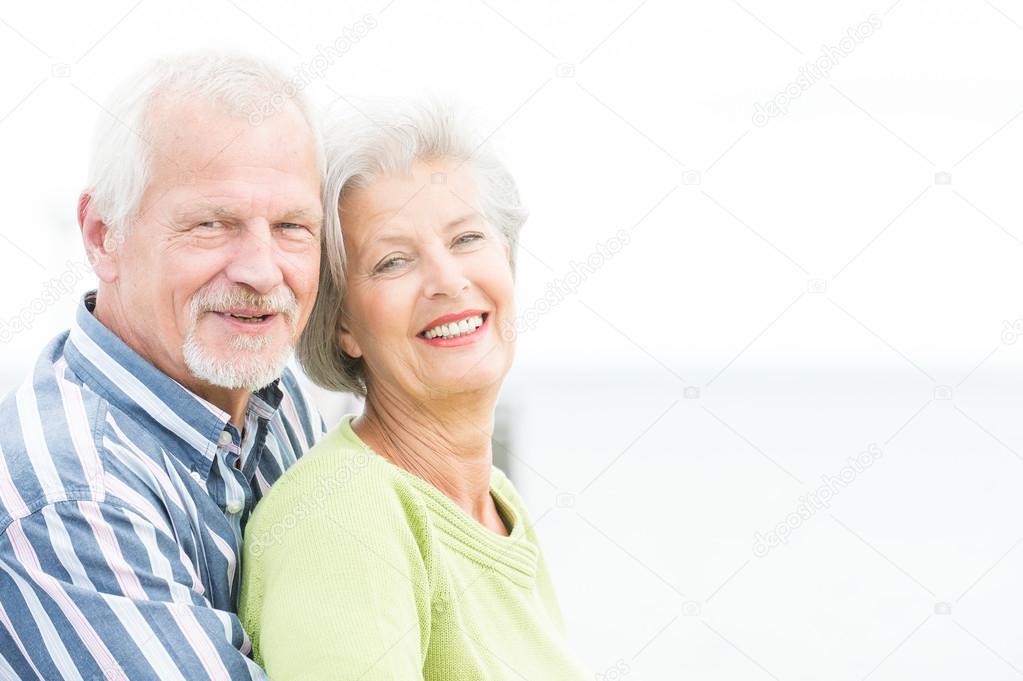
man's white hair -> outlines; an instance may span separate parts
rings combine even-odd
[[[323,171],[322,141],[309,107],[296,83],[275,66],[261,59],[237,54],[212,52],[197,52],[156,60],[125,81],[114,91],[97,126],[93,142],[87,192],[91,197],[91,205],[104,222],[120,234],[125,234],[139,211],[142,198],[150,180],[154,152],[151,140],[150,113],[156,96],[168,96],[183,102],[205,101],[223,107],[227,113],[246,117],[253,126],[278,112],[290,101],[297,107],[307,122],[314,137],[321,175]]]

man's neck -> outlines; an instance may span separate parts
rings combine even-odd
[[[228,414],[230,422],[241,432],[243,428],[251,392],[238,389],[233,390],[207,384],[192,385],[181,383],[185,388]]]

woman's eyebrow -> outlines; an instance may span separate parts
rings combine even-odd
[[[368,244],[377,243],[405,243],[415,240],[412,236],[398,232],[386,232],[381,235],[374,236],[367,240]]]
[[[480,219],[482,216],[474,211],[454,219],[445,225],[445,230],[449,230],[469,222]]]
[[[388,229],[377,235],[372,236],[369,241],[375,243],[382,242],[393,243],[414,241],[415,237],[406,232],[392,229]],[[474,212],[465,214],[450,221],[444,225],[443,230],[448,231],[477,219],[481,216]]]

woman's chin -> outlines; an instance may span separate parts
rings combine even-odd
[[[468,367],[460,367],[448,370],[437,370],[431,377],[424,379],[423,383],[428,387],[428,392],[434,396],[450,396],[477,393],[491,389],[499,389],[508,371],[502,367],[477,365]]]

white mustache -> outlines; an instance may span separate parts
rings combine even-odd
[[[260,315],[283,314],[290,322],[296,317],[298,309],[296,298],[290,288],[283,286],[268,295],[256,294],[245,288],[217,288],[209,287],[201,289],[193,295],[190,305],[193,322],[198,320],[199,316],[206,312],[213,311],[219,312],[239,307],[255,309]]]

